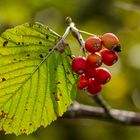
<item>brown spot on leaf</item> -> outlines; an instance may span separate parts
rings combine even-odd
[[[39,41],[39,45],[42,45],[42,43],[43,42]]]
[[[59,99],[56,95],[55,100],[55,101],[59,101]]]
[[[70,73],[67,69],[66,74],[68,74],[69,76]]]
[[[6,81],[6,80],[3,76],[2,81]]]
[[[62,82],[59,81],[57,82],[56,83],[56,84],[60,84]]]
[[[49,35],[46,35],[46,39],[49,39]]]
[[[20,42],[16,43],[19,45],[20,45]]]
[[[52,92],[52,94],[55,94],[55,92]]]
[[[4,47],[8,44],[8,40],[7,40],[3,42],[3,47]]]
[[[28,124],[31,126],[32,124],[33,123]]]
[[[41,54],[38,56],[41,58],[43,58],[43,55]]]
[[[26,107],[25,111],[29,110],[27,109]]]
[[[27,57],[31,56],[29,55],[31,54],[27,54]]]
[[[72,83],[69,79],[68,83],[72,84]]]
[[[62,96],[62,93],[60,93],[59,96]]]
[[[44,128],[43,124],[42,126],[41,124],[39,128]]]
[[[24,42],[22,42],[22,45],[24,45]]]
[[[13,116],[9,119],[13,120],[14,118],[14,116]]]
[[[16,58],[12,59],[15,61],[16,61]]]
[[[3,111],[0,112],[2,112],[0,116],[0,120],[7,117],[8,115],[9,114]]]
[[[53,49],[49,49],[49,53],[51,50]]]

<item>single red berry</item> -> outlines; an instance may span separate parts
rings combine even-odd
[[[94,75],[96,81],[101,84],[105,84],[110,81],[111,77],[111,75],[109,71],[105,68],[97,68],[96,71],[95,77]]]
[[[87,63],[84,57],[80,56],[79,56],[75,58],[74,58],[72,62],[72,68],[75,73],[79,74],[83,74],[84,71],[86,67]]]
[[[79,79],[78,83],[77,84],[77,88],[80,89],[86,88],[88,86],[89,80],[84,74],[82,74]]]
[[[102,57],[103,61],[103,63],[109,66],[110,66],[117,62],[118,60],[118,54],[113,51],[106,49],[105,49],[100,52],[100,53]]]
[[[108,49],[118,52],[122,51],[121,50],[120,44],[119,40],[117,36],[111,33],[105,33],[104,35],[100,37],[102,41],[104,46]]]
[[[102,57],[97,51],[96,53],[88,55],[86,62],[87,60],[87,65],[88,63],[91,67],[95,67],[96,68],[102,65]]]
[[[85,72],[84,72],[86,77],[89,78],[94,78],[96,71],[95,67],[89,65],[89,66],[86,67]]]
[[[90,79],[89,82],[87,89],[87,90],[90,94],[91,95],[98,94],[102,89],[102,85],[95,81],[97,80],[93,79]]]
[[[102,47],[102,41],[99,37],[95,36],[88,38],[85,42],[85,47],[87,51],[92,53],[100,51]]]

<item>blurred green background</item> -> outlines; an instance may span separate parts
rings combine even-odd
[[[37,21],[47,25],[61,35],[62,35],[65,30],[66,26],[64,19],[68,16],[71,16],[77,27],[82,30],[88,31],[94,34],[100,35],[108,32],[112,32],[116,34],[119,38],[122,46],[123,51],[119,54],[120,58],[119,62],[113,66],[108,68],[111,72],[113,76],[111,81],[109,84],[105,85],[102,94],[108,103],[114,108],[135,111],[140,113],[140,1],[138,0],[71,0],[69,1],[63,0],[6,0],[0,0],[0,32],[3,32],[4,30],[26,22],[30,22]],[[14,135],[4,135],[4,132],[0,132],[0,140],[98,140],[140,140],[140,127],[128,126],[123,126],[118,124],[114,124],[107,122],[86,119],[74,120],[59,119],[46,128],[41,128],[29,136],[23,135],[17,137]],[[81,103],[86,104],[95,105],[92,99],[84,94],[78,93],[76,100]],[[73,51],[73,53],[77,55],[78,50],[79,46],[76,40],[71,37],[70,36],[67,40],[71,47]],[[88,36],[84,36],[85,40]]]

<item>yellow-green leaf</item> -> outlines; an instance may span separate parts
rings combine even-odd
[[[62,38],[53,31],[47,27],[39,23],[29,24],[27,23],[8,30],[3,33],[0,38],[0,129],[6,131],[6,133],[14,133],[17,135],[24,133],[29,134],[33,132],[40,127],[45,127],[55,120],[64,113],[72,102],[74,98],[76,93],[75,82],[76,80],[71,69],[71,58],[70,60],[71,52],[69,46],[65,46],[63,42],[57,49],[52,50],[57,42]]]

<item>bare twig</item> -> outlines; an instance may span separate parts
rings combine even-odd
[[[80,104],[76,102],[74,102],[72,106],[69,109],[63,116],[63,118],[68,118],[68,119],[72,118],[76,119],[80,118],[81,120],[81,118],[96,119],[110,122],[123,124],[130,125],[140,126],[140,113],[138,113],[127,111],[114,109],[110,109],[110,113],[113,117],[108,116],[103,108],[99,107],[91,106]]]

